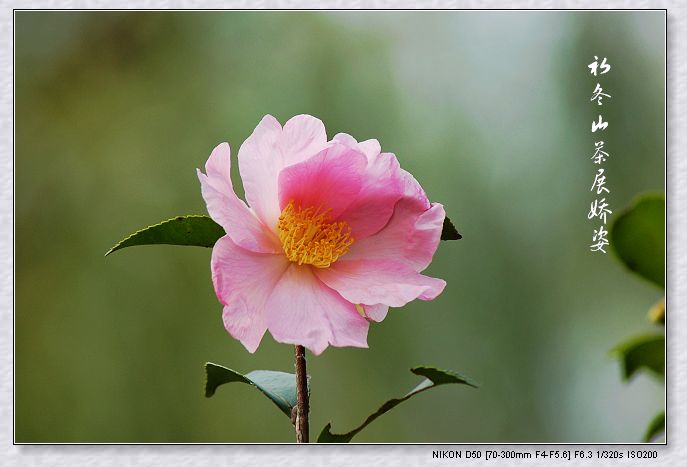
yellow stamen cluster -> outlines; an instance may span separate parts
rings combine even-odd
[[[306,208],[296,207],[292,201],[283,209],[278,222],[278,232],[285,255],[291,261],[300,264],[309,264],[319,268],[326,268],[347,252],[354,240],[351,236],[351,229],[345,221],[331,222],[328,212],[323,212],[313,207]]]

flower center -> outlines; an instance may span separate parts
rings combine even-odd
[[[278,232],[286,257],[291,261],[300,264],[309,264],[319,268],[326,268],[347,252],[354,240],[351,236],[351,229],[345,221],[331,222],[327,211],[321,213],[319,208],[310,207],[306,209],[295,207],[292,200],[283,210],[278,221]]]

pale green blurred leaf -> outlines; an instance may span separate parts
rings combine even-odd
[[[663,194],[646,194],[637,199],[634,205],[617,217],[610,228],[610,242],[613,249],[622,262],[631,270],[659,286],[664,288],[665,222],[665,200]]]
[[[645,433],[643,438],[643,442],[651,442],[654,438],[658,436],[665,431],[665,412],[662,411],[655,416],[650,423]]]
[[[664,353],[664,335],[647,335],[633,338],[617,346],[612,352],[620,358],[623,371],[623,376],[626,380],[630,378],[638,371],[643,368],[648,370],[657,376],[663,377],[665,356]]]

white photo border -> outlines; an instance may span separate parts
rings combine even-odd
[[[227,465],[258,466],[276,464],[290,467],[318,465],[347,465],[402,466],[464,463],[470,465],[532,465],[579,466],[612,464],[678,466],[687,458],[687,451],[683,445],[687,404],[676,404],[687,396],[687,357],[682,352],[687,341],[686,319],[680,312],[686,302],[687,266],[687,227],[683,208],[687,201],[687,116],[687,8],[678,1],[617,0],[597,1],[546,1],[524,0],[463,1],[449,0],[401,1],[375,0],[365,1],[343,0],[238,0],[234,2],[193,0],[88,1],[70,0],[2,1],[0,11],[0,82],[2,104],[0,118],[0,256],[2,279],[0,285],[1,338],[0,343],[0,416],[2,420],[0,456],[3,465],[45,465],[62,467],[83,466],[104,467],[126,465],[166,466],[208,466]],[[667,27],[666,50],[666,166],[665,181],[667,225],[666,232],[666,291],[671,310],[670,325],[666,327],[667,343],[666,361],[672,362],[666,373],[666,413],[667,445],[597,445],[513,444],[444,445],[421,444],[353,445],[276,445],[272,444],[192,445],[175,444],[165,445],[18,445],[14,444],[14,168],[14,66],[14,9],[21,9],[224,9],[229,7],[236,9],[510,9],[518,10],[551,9],[665,9]],[[507,461],[479,459],[432,459],[432,451],[483,451],[487,449],[521,452],[579,450],[657,450],[659,459],[557,459],[511,459]]]

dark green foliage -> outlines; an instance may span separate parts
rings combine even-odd
[[[141,245],[164,244],[193,246],[212,247],[217,240],[225,234],[224,229],[207,216],[197,215],[179,216],[145,228],[135,232],[112,247],[105,255],[106,256],[113,252],[126,247]]]
[[[456,228],[448,217],[444,218],[442,233],[441,234],[441,240],[457,240],[462,238],[462,235],[458,233]]]
[[[330,431],[331,426],[331,422],[324,427],[317,439],[318,443],[349,443],[353,437],[376,419],[402,402],[423,391],[445,384],[464,384],[473,387],[478,387],[467,378],[457,373],[430,367],[420,367],[413,368],[409,371],[426,378],[405,396],[388,400],[359,426],[351,431],[341,434],[335,434]]]
[[[209,362],[205,364],[206,373],[205,396],[209,398],[214,395],[217,388],[222,385],[228,383],[238,382],[254,386],[278,406],[281,411],[290,418],[292,409],[297,403],[296,381],[294,374],[276,371],[256,370],[248,373],[244,375],[234,370]]]

